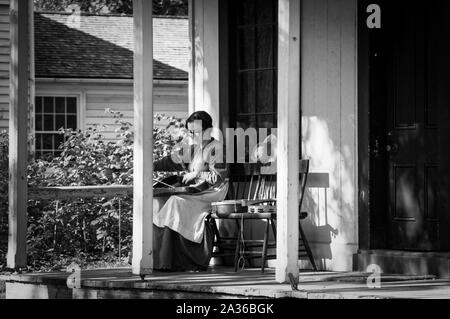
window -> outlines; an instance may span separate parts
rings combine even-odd
[[[77,97],[55,96],[36,96],[35,111],[36,150],[36,158],[51,157],[59,156],[61,152],[58,147],[65,141],[63,135],[58,132],[61,128],[66,129],[77,129],[78,112],[77,101]]]
[[[235,83],[235,88],[231,87],[233,104],[236,109],[231,113],[235,115],[234,121],[237,127],[248,128],[271,128],[276,127],[277,117],[277,41],[278,37],[277,26],[277,10],[278,0],[240,0],[233,1],[231,19],[231,41],[232,77],[237,79],[230,83]]]

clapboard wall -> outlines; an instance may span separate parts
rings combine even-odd
[[[323,188],[309,189],[304,204],[304,208],[311,214],[303,224],[317,260],[324,269],[339,271],[352,270],[353,256],[358,250],[357,167],[357,31],[357,0],[302,0],[302,99],[302,133],[303,145],[302,156],[311,160],[311,171],[330,175]]]
[[[9,72],[10,50],[10,34],[9,11],[9,7],[10,5],[9,0],[1,0],[0,3],[0,132],[8,128],[9,99]]]
[[[113,117],[104,110],[108,109],[121,112],[124,116],[124,120],[133,123],[133,85],[131,81],[124,83],[103,83],[92,81],[88,83],[84,82],[65,82],[42,79],[37,79],[36,84],[36,96],[76,96],[78,99],[78,107],[79,117],[78,128],[84,129],[92,126],[98,124],[106,126],[104,130],[104,134],[107,139],[112,139],[117,135],[113,132],[118,127]],[[154,86],[154,112],[170,116],[174,116],[182,119],[186,119],[188,114],[188,85],[187,81],[155,81]],[[160,127],[164,126],[168,123],[163,121],[155,124]]]

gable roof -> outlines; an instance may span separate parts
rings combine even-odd
[[[87,78],[110,79],[133,79],[133,16],[105,15],[82,15],[79,23],[72,23],[70,14],[35,12],[35,66],[37,78]],[[188,19],[181,17],[153,17],[154,57],[154,79],[187,80],[188,76],[189,50]]]

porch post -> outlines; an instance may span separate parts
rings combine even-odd
[[[151,274],[153,269],[153,226],[153,191],[152,186],[153,182],[153,36],[152,1],[144,0],[134,0],[134,40],[135,46],[134,69],[134,165],[133,212],[133,253],[132,268],[133,274],[140,275]]]
[[[190,115],[195,111],[195,71],[196,67],[195,58],[195,21],[194,23],[195,0],[188,0],[188,11],[189,31],[190,53],[189,57],[190,57],[189,61],[188,86],[188,109]]]
[[[219,0],[188,0],[192,2],[190,15],[191,23],[191,45],[192,53],[191,57],[192,63],[192,76],[189,80],[193,81],[192,91],[193,95],[190,100],[190,111],[197,111],[202,110],[207,112],[212,116],[214,123],[220,124],[219,97]]]
[[[28,144],[27,140],[28,126],[30,63],[29,59],[30,11],[34,2],[30,0],[12,0],[10,8],[10,44],[11,48],[10,59],[10,83],[9,136],[9,226],[8,247],[7,264],[9,268],[25,267],[27,263],[26,250],[27,220],[27,170]]]
[[[300,113],[300,0],[279,0],[278,55],[278,139],[277,172],[277,253],[276,280],[281,283],[288,282],[291,274],[297,282],[299,274],[298,260],[299,188],[299,177]]]

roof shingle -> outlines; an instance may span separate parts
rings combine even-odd
[[[72,24],[68,14],[60,13],[44,13],[36,12],[35,17],[35,58],[36,78],[89,78],[112,79],[133,79],[133,17],[129,16],[105,15],[82,15],[79,24]],[[154,79],[186,80],[188,76],[189,50],[188,18],[158,17],[153,17],[154,59]]]

